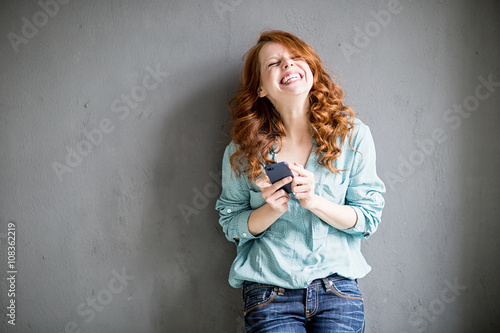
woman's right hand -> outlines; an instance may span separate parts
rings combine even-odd
[[[290,183],[293,179],[292,177],[287,177],[273,184],[272,185],[268,177],[264,174],[263,176],[256,180],[256,184],[262,192],[262,196],[272,209],[274,212],[281,214],[285,213],[288,209],[288,202],[290,197],[284,189],[279,189],[286,184]]]

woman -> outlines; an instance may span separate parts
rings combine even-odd
[[[353,111],[343,104],[343,93],[326,72],[316,52],[308,45],[292,34],[281,31],[269,31],[261,34],[256,45],[247,53],[240,90],[230,103],[233,116],[231,133],[232,141],[226,149],[223,160],[222,192],[217,204],[220,215],[220,223],[227,238],[237,245],[237,255],[230,270],[229,283],[236,288],[243,287],[244,311],[247,332],[362,332],[364,328],[364,309],[362,297],[357,285],[357,279],[366,275],[371,269],[360,252],[360,240],[373,234],[379,223],[384,202],[382,195],[386,189],[376,173],[374,143],[368,127],[355,117]],[[286,160],[294,175],[272,184],[263,172],[263,166]],[[290,182],[293,193],[288,195],[281,187]]]

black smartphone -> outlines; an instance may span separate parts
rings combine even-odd
[[[294,177],[292,172],[289,168],[287,162],[279,162],[272,164],[268,165],[265,167],[265,171],[267,175],[271,182],[272,183],[274,183],[284,178],[289,177],[289,176]],[[291,183],[289,183],[280,188],[280,189],[284,189],[288,194],[292,193],[291,187]]]

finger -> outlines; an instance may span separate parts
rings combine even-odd
[[[296,177],[292,183],[292,187],[294,187],[301,190],[298,191],[302,192],[305,190],[310,190],[314,188],[315,184],[314,180],[313,178],[303,177]]]
[[[297,176],[299,177],[295,177],[292,183],[293,186],[293,184],[298,185],[303,185],[312,184],[314,182],[313,179],[307,177],[301,176]]]
[[[279,206],[283,206],[288,204],[289,200],[289,198],[290,197],[286,196],[284,197],[283,197],[277,200],[276,201],[275,203]]]
[[[293,171],[297,173],[301,176],[308,177],[312,177],[314,174],[311,172],[305,169],[302,165],[295,163],[288,166]]]
[[[265,188],[271,186],[271,184],[268,177],[264,175],[260,178],[257,179],[255,183],[259,188]]]
[[[275,201],[283,197],[289,197],[288,193],[284,190],[282,189],[278,189],[278,190],[272,193],[268,193],[270,194],[266,197],[268,197],[268,201]]]
[[[293,168],[293,165],[289,165],[289,168],[292,173],[294,176],[295,177],[299,176],[301,174],[296,170],[298,170],[297,168]]]
[[[264,172],[262,172],[258,178],[257,177],[256,181],[269,181],[269,179],[266,173]]]
[[[305,169],[300,165],[296,163],[292,163],[294,164],[289,164],[289,167],[291,171],[299,175],[301,175],[304,170],[305,172]]]
[[[293,192],[296,194],[304,193],[308,193],[312,191],[312,187],[308,185],[297,185],[294,187],[292,187]]]
[[[289,176],[290,177],[285,177],[285,178],[272,184],[271,189],[274,189],[272,190],[276,191],[282,187],[283,186],[293,181],[293,177]]]
[[[265,172],[263,172],[261,177],[260,178],[260,179],[264,179],[262,180],[270,184],[271,183],[269,178]]]
[[[284,190],[280,190],[276,192],[275,195],[276,196],[273,201],[275,204],[280,205],[288,203],[290,196]]]
[[[289,198],[285,191],[280,190],[276,192],[271,196],[266,199],[266,202],[273,207],[281,207],[288,204]]]
[[[296,199],[299,200],[308,200],[312,198],[312,195],[309,193],[297,193],[295,196]]]
[[[279,199],[283,197],[285,197],[289,198],[289,197],[288,193],[284,190],[279,188],[275,188],[273,183],[273,186],[269,187],[266,188],[262,190],[262,196],[266,201],[266,202],[270,203]]]
[[[294,194],[295,192],[295,194],[304,192],[304,186],[300,184],[292,184],[292,190]]]
[[[292,164],[291,166],[290,164],[290,169],[294,174],[296,176],[309,178],[307,177],[313,177],[313,173],[308,171],[305,169],[300,165],[296,165]]]

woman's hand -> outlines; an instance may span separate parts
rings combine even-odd
[[[286,191],[280,188],[286,184],[290,183],[292,181],[292,177],[287,177],[273,184],[272,185],[268,177],[264,174],[262,177],[256,180],[256,184],[260,189],[262,193],[262,196],[272,209],[274,211],[280,215],[284,213],[288,210],[288,206],[289,196]]]
[[[288,165],[294,174],[294,179],[292,183],[292,191],[294,191],[296,199],[299,199],[302,207],[309,210],[325,222],[338,229],[348,229],[353,227],[357,222],[357,214],[352,207],[345,205],[340,205],[330,201],[315,194],[315,185],[314,174],[304,169],[304,167],[295,163],[292,165]]]
[[[255,183],[259,187],[266,202],[266,204],[255,210],[250,215],[248,221],[248,230],[252,235],[257,236],[263,232],[288,210],[289,195],[285,191],[279,188],[292,181],[292,177],[288,177],[272,184],[265,173],[261,178],[257,179]]]
[[[307,209],[312,206],[313,201],[317,198],[315,191],[315,185],[314,174],[306,170],[303,166],[295,163],[289,165],[290,170],[294,173],[294,178],[292,182],[292,190],[295,194],[295,198],[301,201],[300,202],[301,206]]]

